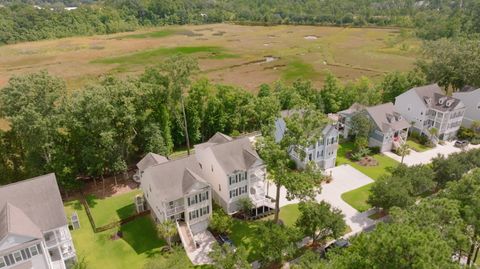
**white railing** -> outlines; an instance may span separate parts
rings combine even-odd
[[[170,207],[166,209],[167,216],[169,216],[174,215],[179,213],[184,212],[185,208],[184,205],[180,205],[182,206]]]

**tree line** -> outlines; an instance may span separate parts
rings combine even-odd
[[[153,152],[168,156],[174,151],[186,147],[186,128],[190,145],[204,141],[217,132],[222,132],[233,136],[270,127],[279,114],[279,110],[309,107],[315,111],[328,113],[347,108],[356,101],[366,105],[373,105],[390,99],[391,91],[398,90],[393,85],[411,75],[407,73],[389,73],[380,84],[374,84],[366,78],[344,84],[340,83],[333,75],[328,74],[323,89],[316,89],[309,81],[299,80],[290,85],[279,82],[269,85],[261,85],[257,95],[238,87],[214,84],[203,78],[191,81],[192,74],[198,69],[196,61],[191,58],[179,55],[168,58],[160,66],[148,68],[140,75],[126,79],[120,79],[109,76],[80,89],[68,91],[63,80],[43,72],[12,77],[4,88],[0,90],[0,116],[9,121],[10,129],[0,132],[0,165],[3,172],[0,181],[4,184],[50,172],[55,172],[64,191],[79,188],[79,177],[102,178],[106,175],[120,175],[146,153]],[[333,94],[342,90],[342,94]]]
[[[37,1],[41,8],[36,7],[28,1],[1,1],[5,6],[0,8],[0,44],[4,44],[81,35],[106,34],[135,30],[140,27],[144,27],[177,24],[196,24],[226,22],[236,22],[246,24],[293,24],[355,26],[395,26],[415,28],[417,36],[424,39],[433,40],[444,37],[448,38],[452,37],[478,35],[480,31],[480,0],[446,1],[419,1],[405,0],[397,1],[383,0],[367,1],[345,0],[308,0],[304,1],[276,0],[267,1],[249,0],[226,0],[220,1],[192,0],[142,1],[111,0],[80,3],[77,9],[66,11],[63,3],[72,4],[76,2],[64,1]]]

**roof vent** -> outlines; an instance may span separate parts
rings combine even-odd
[[[454,100],[451,99],[446,102],[446,106],[449,107],[453,104]]]

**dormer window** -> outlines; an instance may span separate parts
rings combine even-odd
[[[438,101],[439,104],[442,105],[444,104],[447,99],[447,97],[441,97]]]
[[[446,102],[446,106],[449,107],[453,104],[454,100],[449,100]]]

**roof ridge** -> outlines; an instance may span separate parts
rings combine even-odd
[[[50,180],[50,175],[54,175],[55,177],[55,173],[52,172],[47,174],[42,175],[27,179],[21,180],[11,183],[1,186],[0,185],[0,189],[5,188],[12,186],[21,184],[22,183],[30,182],[31,181],[38,180],[40,178],[49,178]]]

